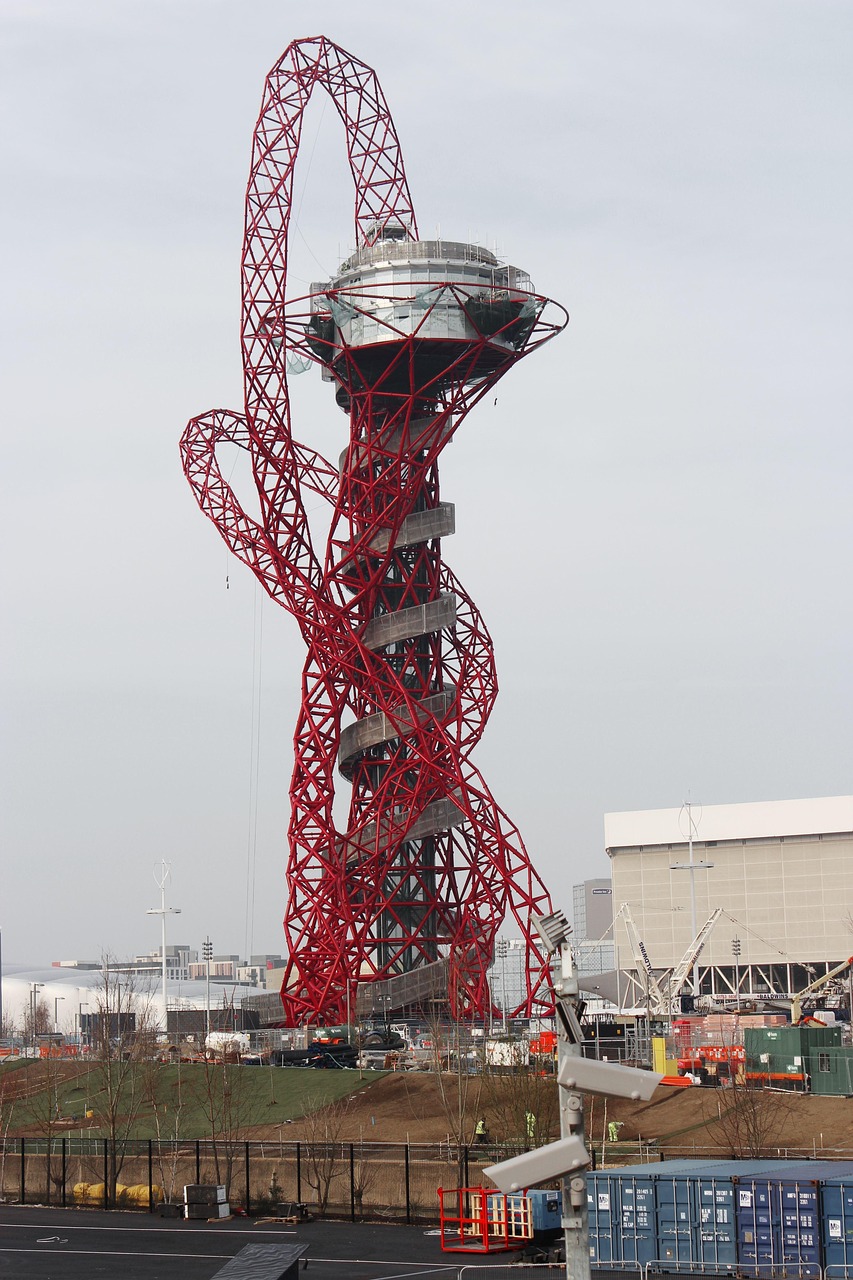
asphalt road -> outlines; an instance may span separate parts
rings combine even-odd
[[[460,1267],[485,1261],[474,1256],[442,1253],[437,1236],[425,1228],[321,1221],[295,1225],[255,1224],[251,1220],[236,1219],[215,1224],[129,1213],[0,1205],[0,1280],[208,1280],[247,1244],[279,1242],[308,1244],[306,1280],[421,1280],[457,1280]],[[510,1262],[512,1254],[490,1256],[489,1263],[500,1265]]]

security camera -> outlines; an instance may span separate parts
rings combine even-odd
[[[585,1058],[579,1055],[571,1055],[564,1059],[558,1072],[558,1083],[564,1088],[579,1092],[646,1101],[650,1100],[662,1077],[660,1073]]]
[[[532,1187],[582,1168],[590,1163],[590,1157],[581,1139],[577,1137],[568,1137],[502,1162],[484,1168],[483,1172],[506,1194]]]

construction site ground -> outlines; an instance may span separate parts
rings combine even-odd
[[[559,1136],[556,1083],[553,1077],[498,1075],[461,1077],[424,1072],[318,1071],[302,1068],[233,1067],[250,1081],[256,1099],[239,1126],[246,1139],[318,1140],[324,1133],[341,1141],[409,1143],[472,1141],[477,1118],[484,1116],[491,1144],[527,1144],[527,1111],[536,1115],[535,1141],[542,1144]],[[638,1157],[742,1156],[762,1154],[853,1158],[853,1098],[802,1095],[770,1090],[660,1086],[648,1103],[592,1098],[586,1104],[588,1140],[609,1163],[629,1162]],[[62,1115],[77,1112],[66,1132],[98,1132],[97,1117],[85,1118],[83,1104],[90,1086],[80,1065],[62,1064],[58,1078],[47,1079],[43,1064],[31,1063],[9,1074],[0,1069],[5,1137],[44,1134],[45,1107],[38,1108],[38,1095],[46,1086],[60,1095]],[[173,1077],[177,1068],[164,1066],[161,1087],[168,1091],[171,1112],[180,1089],[188,1091],[190,1075],[204,1068],[183,1067],[182,1086]],[[179,1122],[182,1138],[210,1136],[203,1128]],[[152,1136],[150,1117],[139,1115],[138,1136]],[[328,1125],[315,1119],[330,1107]],[[54,1135],[64,1129],[54,1121]],[[619,1138],[611,1142],[614,1124]],[[190,1121],[188,1109],[180,1119]]]
[[[603,1146],[609,1163],[628,1161],[651,1146],[666,1156],[689,1158],[693,1153],[718,1157],[748,1153],[733,1151],[732,1126],[723,1120],[734,1100],[730,1088],[675,1088],[660,1086],[647,1104],[597,1098],[587,1100],[587,1133],[598,1152]],[[445,1079],[445,1101],[434,1073],[390,1073],[372,1082],[365,1079],[350,1099],[339,1133],[341,1140],[372,1140],[390,1142],[445,1142],[452,1133],[453,1123],[448,1124],[448,1108],[455,1113],[457,1100],[453,1078]],[[768,1120],[751,1120],[746,1126],[756,1138],[768,1137],[767,1148],[795,1154],[846,1155],[853,1160],[853,1099],[760,1091]],[[491,1138],[497,1142],[524,1142],[524,1094],[511,1082],[501,1091],[499,1078],[481,1091],[475,1076],[469,1080],[466,1102],[470,1132],[479,1114],[484,1114]],[[540,1105],[540,1142],[559,1136],[556,1108],[542,1118]],[[296,1120],[287,1127],[287,1138],[308,1138],[308,1123]],[[606,1141],[609,1124],[620,1125],[616,1144]],[[253,1136],[268,1136],[268,1131],[260,1127]],[[557,1083],[549,1081],[556,1097]]]

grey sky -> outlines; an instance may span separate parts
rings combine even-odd
[[[181,473],[176,446],[187,417],[215,406],[240,408],[239,261],[243,194],[263,77],[293,37],[324,33],[376,68],[397,124],[422,233],[493,243],[572,313],[568,332],[509,375],[443,455],[442,495],[457,504],[457,530],[444,555],[479,605],[496,644],[501,697],[476,757],[498,800],[518,824],[557,904],[570,909],[573,881],[605,872],[603,811],[678,805],[688,792],[706,804],[846,793],[853,789],[850,566],[851,94],[853,8],[824,0],[672,0],[409,5],[257,0],[5,0],[0,9],[4,440],[2,596],[4,657],[3,866],[0,912],[5,960],[24,964],[157,947],[153,864],[171,859],[180,938],[198,946],[209,931],[218,952],[281,948],[288,785],[302,648],[291,620],[261,597],[197,509]],[[292,281],[326,278],[352,242],[351,197],[338,118],[317,99],[306,122]],[[335,457],[347,426],[328,389],[311,373],[293,383],[298,436]],[[254,926],[245,928],[254,659],[262,662]]]

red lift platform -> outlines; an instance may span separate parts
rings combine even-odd
[[[521,1249],[533,1239],[532,1209],[530,1199],[522,1194],[510,1195],[477,1187],[471,1188],[438,1189],[440,1205],[440,1238],[442,1251],[474,1253],[495,1253]]]

